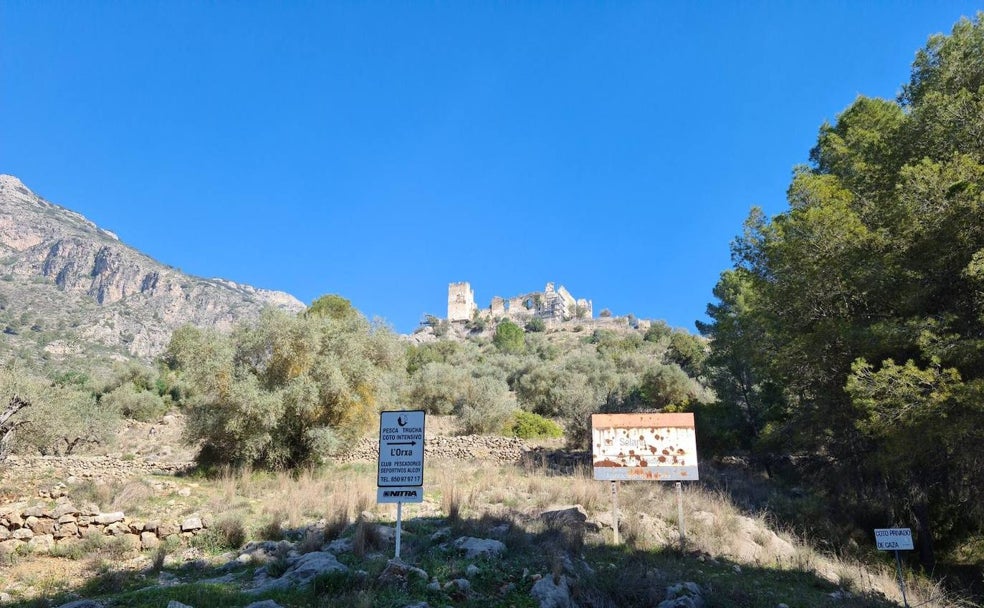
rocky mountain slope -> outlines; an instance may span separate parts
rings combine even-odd
[[[162,351],[174,329],[184,324],[227,329],[242,320],[256,317],[266,305],[299,312],[305,306],[290,294],[260,289],[226,280],[194,277],[154,260],[119,240],[115,234],[100,228],[81,215],[40,198],[15,177],[0,174],[0,354],[57,359],[100,356],[150,358]]]

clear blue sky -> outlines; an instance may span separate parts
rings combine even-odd
[[[980,6],[967,2],[289,2],[63,2],[0,0],[0,172],[16,175],[39,195],[83,214],[152,257],[196,275],[221,277],[293,294],[308,303],[323,293],[340,293],[368,316],[382,316],[401,332],[411,331],[425,312],[445,316],[447,283],[469,280],[480,304],[557,283],[618,315],[632,313],[694,330],[721,271],[730,266],[729,246],[753,204],[773,215],[786,209],[785,193],[793,166],[806,162],[822,121],[831,121],[858,95],[895,97],[918,48]]]

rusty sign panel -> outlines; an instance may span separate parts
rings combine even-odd
[[[692,413],[679,413],[663,414],[641,413],[637,414],[592,414],[592,433],[594,478],[600,480],[646,480],[669,481],[698,480],[697,456],[694,417]]]

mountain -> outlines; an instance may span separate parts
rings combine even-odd
[[[150,359],[162,351],[175,328],[188,324],[225,330],[242,320],[255,318],[264,307],[272,306],[291,311],[301,311],[305,306],[290,294],[251,287],[226,280],[194,277],[161,263],[122,242],[115,234],[99,227],[81,215],[40,198],[15,177],[0,174],[0,360],[12,356],[53,360],[99,357]]]

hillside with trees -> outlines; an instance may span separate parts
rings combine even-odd
[[[910,79],[896,100],[860,97],[831,124],[822,125],[808,165],[796,168],[788,192],[789,209],[771,218],[754,208],[733,248],[734,267],[720,276],[702,333],[712,341],[709,376],[719,401],[700,411],[707,442],[721,453],[742,447],[767,474],[808,489],[816,512],[816,528],[842,546],[851,536],[861,544],[872,528],[899,525],[915,529],[921,564],[930,571],[942,556],[949,564],[979,564],[984,520],[984,168],[984,24],[980,13],[976,19],[959,21],[949,36],[936,35],[917,53]]]
[[[132,421],[154,423],[178,413],[204,479],[225,472],[295,475],[340,464],[331,460],[357,439],[370,436],[381,410],[416,409],[453,418],[457,433],[541,438],[562,436],[567,451],[583,454],[589,446],[591,413],[694,411],[703,465],[721,475],[712,489],[816,543],[829,554],[871,560],[872,528],[912,527],[918,550],[911,561],[929,575],[963,575],[968,587],[979,585],[984,545],[984,17],[958,22],[949,36],[934,36],[916,56],[910,78],[896,100],[859,97],[830,124],[822,124],[808,163],[793,170],[787,209],[771,218],[754,208],[732,246],[733,267],[722,272],[698,336],[656,321],[640,325],[632,316],[597,327],[574,320],[554,325],[482,318],[455,326],[434,318],[426,341],[397,336],[385,323],[369,320],[341,295],[324,295],[300,313],[292,298],[213,280],[193,279],[140,256],[88,222],[33,195],[9,177],[0,178],[0,242],[5,272],[0,282],[0,462],[13,454],[65,456],[110,445],[118,427]],[[176,292],[181,302],[215,302],[215,316],[162,315]],[[25,214],[32,218],[34,233],[6,219]],[[29,302],[51,308],[51,316],[30,311]],[[448,518],[456,499],[448,488]]]

